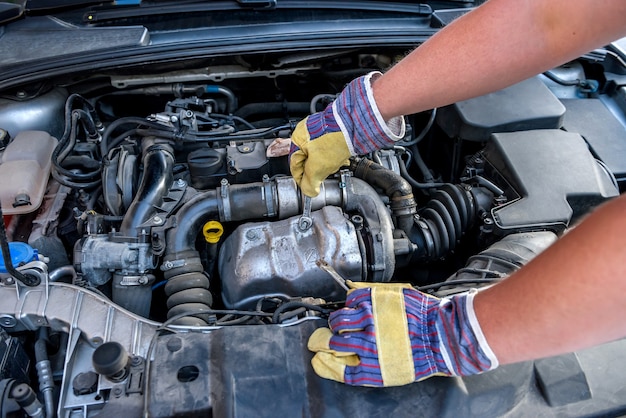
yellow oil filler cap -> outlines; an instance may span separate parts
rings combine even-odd
[[[209,221],[204,224],[202,229],[203,235],[205,239],[208,243],[213,244],[217,243],[220,239],[224,231],[223,227],[221,223],[217,221]]]

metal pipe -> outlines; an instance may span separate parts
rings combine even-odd
[[[67,266],[62,266],[57,268],[49,273],[49,282],[55,282],[65,277],[72,277],[72,283],[77,276],[74,266],[70,265],[65,265]]]
[[[174,223],[178,227],[168,230],[166,237],[166,258],[171,261],[186,259],[191,254],[195,254],[195,240],[203,224],[211,218],[217,218],[221,221],[240,221],[273,217],[284,219],[295,215],[302,210],[299,191],[293,179],[285,181],[276,179],[272,181],[237,185],[224,185],[219,189],[195,194],[182,206],[174,216]],[[370,261],[373,281],[386,281],[390,279],[395,267],[395,259],[393,245],[393,223],[386,207],[372,187],[361,179],[350,177],[345,186],[336,180],[328,180],[324,182],[320,195],[313,199],[312,205],[314,210],[327,205],[339,206],[348,211],[357,211],[365,218],[372,236]]]
[[[166,253],[171,254],[195,250],[195,240],[203,224],[212,218],[218,218],[221,222],[242,221],[272,217],[284,219],[295,215],[302,211],[300,193],[296,184],[291,177],[264,182],[230,185],[225,181],[218,190],[210,190],[192,195],[173,216],[177,227],[169,230],[166,237]],[[316,210],[326,205],[341,206],[342,202],[341,191],[336,180],[328,180],[323,184],[321,195],[313,199],[312,209]]]
[[[370,250],[367,255],[368,269],[368,280],[378,282],[391,280],[395,267],[394,239],[393,237],[394,225],[387,208],[374,189],[367,183],[361,179],[348,177],[349,181],[345,185],[345,200],[342,205],[345,211],[356,211],[362,215],[367,224]]]

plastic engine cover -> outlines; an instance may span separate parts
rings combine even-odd
[[[459,137],[465,140],[486,142],[491,134],[497,132],[508,132],[538,129],[556,129],[561,127],[566,108],[538,78],[534,77],[504,89],[485,95],[453,104],[442,108],[438,111],[437,118],[438,123],[449,137]]]
[[[492,214],[497,227],[503,230],[523,230],[529,228],[545,228],[557,231],[563,230],[573,221],[604,200],[618,195],[618,191],[608,174],[593,157],[581,135],[558,130],[537,130],[531,131],[493,134],[484,154],[486,160],[497,172],[488,173],[489,177],[502,177],[512,188],[517,197],[510,196],[513,200],[506,204],[492,209]]]

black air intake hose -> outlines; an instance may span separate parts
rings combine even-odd
[[[557,235],[550,231],[534,231],[530,232],[514,233],[506,236],[478,254],[472,256],[467,260],[466,265],[451,276],[445,282],[424,286],[433,290],[435,295],[439,297],[444,297],[463,292],[469,289],[493,284],[508,277],[554,243],[557,239]]]
[[[351,161],[351,169],[354,173],[354,176],[363,180],[376,188],[382,189],[383,193],[390,198],[390,207],[395,220],[396,227],[406,231],[410,231],[413,224],[413,216],[416,212],[416,203],[411,185],[400,175],[368,159],[355,159]]]
[[[209,278],[205,272],[198,252],[193,250],[174,255],[176,260],[171,260],[171,256],[166,256],[163,265],[168,269],[163,273],[167,281],[164,289],[167,296],[168,319],[183,314],[190,314],[174,321],[175,324],[182,325],[200,326],[209,324],[210,320],[208,316],[201,313],[211,309],[213,301],[212,295],[209,290],[210,284]],[[177,260],[185,260],[184,265],[176,265]]]
[[[411,241],[417,244],[419,249],[416,255],[422,259],[436,259],[443,256],[455,248],[458,241],[471,225],[476,216],[476,199],[474,193],[477,189],[465,189],[462,185],[445,184],[434,192],[431,199],[424,208],[418,211],[418,215],[415,220],[415,225],[411,234]]]

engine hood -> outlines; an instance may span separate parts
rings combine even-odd
[[[0,64],[0,88],[28,80],[34,80],[78,71],[89,72],[98,69],[127,66],[145,61],[209,57],[228,51],[234,53],[265,51],[305,50],[313,46],[325,46],[329,49],[381,44],[415,45],[431,35],[449,19],[469,9],[450,11],[452,7],[470,7],[473,2],[459,1],[445,2],[436,9],[425,3],[365,1],[326,2],[320,1],[304,3],[292,0],[279,2],[217,1],[197,1],[173,2],[169,1],[96,3],[87,1],[64,2],[31,0],[16,11],[11,5],[6,7],[18,16],[0,27],[0,51],[4,58]]]

